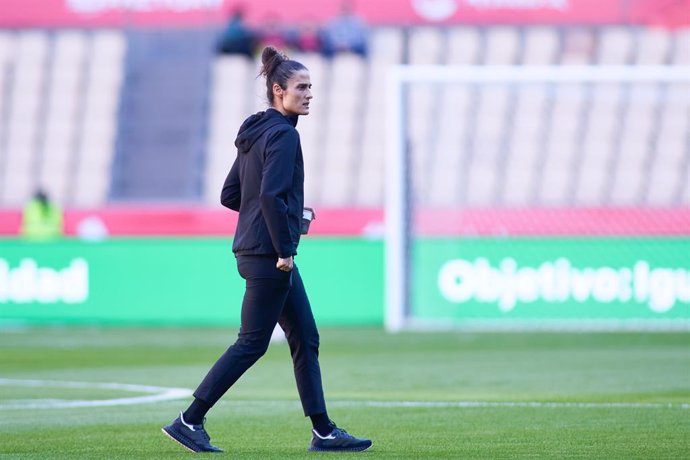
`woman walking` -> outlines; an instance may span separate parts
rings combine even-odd
[[[318,357],[319,335],[298,267],[294,261],[302,231],[304,167],[299,135],[295,127],[299,115],[308,115],[312,97],[310,77],[307,68],[269,46],[263,50],[261,75],[265,76],[269,109],[251,116],[242,124],[235,142],[238,153],[224,184],[221,195],[221,204],[240,213],[233,244],[240,275],[247,281],[242,305],[240,330],[236,341],[215,363],[194,393],[194,402],[162,431],[193,452],[221,452],[219,448],[212,445],[203,425],[206,413],[240,377],[250,367],[266,352],[274,328],[277,322],[285,332],[292,356],[297,387],[305,416],[310,417],[313,427],[310,451],[362,451],[372,446],[371,440],[355,438],[336,426],[328,417],[323,391]]]

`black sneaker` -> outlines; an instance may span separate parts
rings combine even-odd
[[[345,431],[332,424],[333,430],[328,436],[321,436],[315,429],[311,429],[313,434],[309,451],[324,451],[328,452],[349,451],[363,451],[369,449],[373,444],[371,440],[367,439],[362,439],[352,436]]]
[[[204,424],[194,425],[189,424],[184,421],[182,413],[177,417],[172,423],[162,428],[163,433],[189,450],[195,452],[223,452],[221,449],[210,444],[210,438],[204,428]]]

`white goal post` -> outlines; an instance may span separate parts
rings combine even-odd
[[[406,88],[413,84],[423,83],[442,84],[505,84],[634,83],[690,83],[690,66],[413,66],[403,65],[394,67],[388,75],[387,88],[385,218],[385,330],[394,332],[409,328],[410,304],[410,274],[411,216],[410,153],[408,149],[408,124],[409,118]]]

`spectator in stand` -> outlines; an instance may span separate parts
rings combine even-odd
[[[312,53],[320,53],[323,51],[322,44],[322,33],[318,25],[312,20],[306,20],[301,22],[298,26],[289,30],[286,34],[288,45],[291,49],[301,52]]]
[[[244,12],[240,7],[232,13],[225,29],[220,38],[217,48],[218,54],[238,54],[253,58],[256,45],[256,33],[245,24],[244,19]]]
[[[21,235],[27,239],[39,241],[44,241],[58,238],[63,235],[63,217],[62,210],[56,205],[51,202],[47,195],[43,190],[39,189],[25,207],[23,211],[21,230]]]
[[[272,46],[279,49],[283,49],[288,48],[288,40],[286,31],[282,24],[279,16],[274,13],[267,14],[262,22],[263,25],[259,33],[259,48],[262,49],[268,46]]]
[[[345,0],[341,6],[341,14],[326,25],[323,32],[323,50],[325,56],[331,57],[337,53],[344,52],[351,52],[366,57],[367,53],[367,37],[368,33],[366,25],[362,19],[355,14],[351,1]]]

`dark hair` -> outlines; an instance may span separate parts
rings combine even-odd
[[[274,97],[272,88],[276,82],[281,88],[286,89],[288,80],[297,72],[303,70],[307,70],[305,66],[297,61],[291,60],[283,53],[272,46],[266,46],[261,55],[262,65],[259,75],[266,77],[267,99],[272,106]]]

